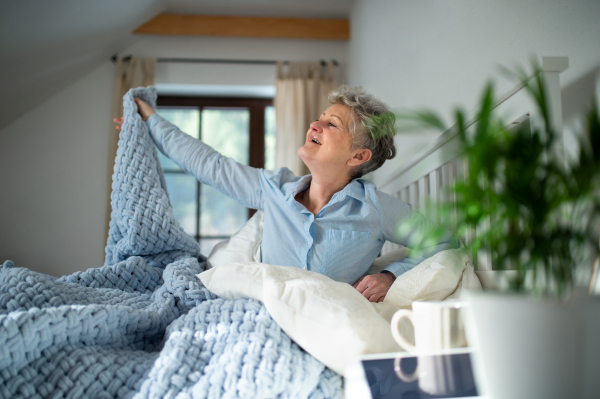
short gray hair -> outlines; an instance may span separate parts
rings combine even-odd
[[[394,139],[395,131],[395,116],[384,103],[363,91],[361,87],[351,87],[343,85],[330,92],[328,99],[331,104],[341,104],[349,107],[353,117],[353,122],[349,128],[353,138],[352,150],[359,149],[369,149],[372,153],[371,159],[355,168],[352,178],[358,178],[379,168],[388,159],[395,158],[396,150]],[[360,121],[359,125],[356,120]]]

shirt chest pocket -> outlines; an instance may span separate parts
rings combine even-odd
[[[327,229],[324,242],[324,248],[321,267],[321,273],[339,281],[343,280],[348,276],[356,273],[356,263],[366,255],[367,250],[371,233],[362,231],[343,230]]]

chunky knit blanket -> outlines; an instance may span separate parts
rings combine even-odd
[[[12,261],[5,261],[0,271],[0,398],[78,398],[83,397],[164,398],[329,398],[341,396],[341,377],[301,349],[280,329],[260,302],[253,300],[227,300],[218,298],[206,289],[196,275],[205,269],[206,259],[199,252],[199,245],[183,231],[173,216],[162,171],[145,124],[137,113],[133,97],[140,97],[154,107],[157,94],[153,88],[130,90],[124,97],[124,121],[113,175],[112,210],[105,265],[59,279],[15,266]]]

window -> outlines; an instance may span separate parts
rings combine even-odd
[[[275,135],[274,131],[275,115],[271,99],[186,97],[170,97],[160,96],[157,102],[157,112],[186,133],[201,140],[224,155],[233,158],[239,163],[261,168],[274,168]],[[208,255],[216,243],[229,237],[242,227],[254,211],[247,208],[211,187],[200,183],[192,176],[185,173],[171,160],[159,153],[159,158],[165,173],[165,178],[176,218],[187,233],[195,237],[200,244],[202,254]]]

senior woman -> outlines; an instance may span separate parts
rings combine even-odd
[[[198,180],[215,188],[250,208],[264,210],[262,245],[262,261],[269,264],[297,267],[323,274],[337,281],[352,284],[364,297],[373,302],[382,301],[396,277],[409,270],[427,257],[445,249],[458,247],[458,239],[448,231],[436,235],[434,242],[429,239],[439,227],[416,212],[406,203],[377,190],[374,184],[358,178],[379,168],[385,161],[395,156],[394,135],[394,117],[383,103],[360,89],[343,86],[329,93],[330,106],[308,129],[305,143],[297,152],[312,174],[299,177],[286,168],[270,171],[238,164],[233,159],[223,156],[201,141],[186,134],[154,112],[150,106],[137,98],[138,109],[160,151],[174,161],[185,171],[194,175]],[[417,246],[420,250],[419,255],[392,263],[379,274],[362,277],[377,256],[386,240],[410,247]]]

